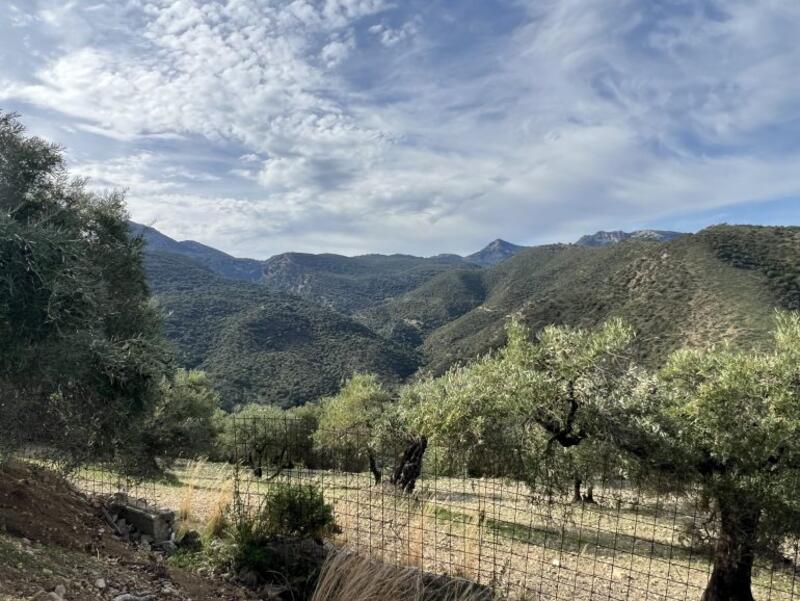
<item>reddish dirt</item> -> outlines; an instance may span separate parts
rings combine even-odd
[[[132,557],[132,551],[120,541],[113,539],[108,527],[101,521],[99,504],[90,502],[85,496],[75,491],[67,481],[52,471],[22,463],[11,462],[0,466],[0,531],[38,543],[57,546],[73,550],[112,552],[116,556],[128,558]]]
[[[30,599],[40,591],[52,591],[60,584],[66,588],[65,601],[106,601],[121,593],[151,593],[154,599],[176,601],[243,601],[253,599],[254,595],[250,592],[213,577],[186,572],[167,565],[162,556],[143,552],[114,537],[102,516],[102,504],[74,490],[69,483],[56,473],[23,463],[10,462],[0,466],[0,601]],[[105,587],[97,587],[97,579],[102,579]]]

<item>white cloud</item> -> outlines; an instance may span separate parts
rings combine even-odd
[[[369,32],[378,36],[381,42],[384,46],[391,47],[418,34],[419,28],[418,23],[413,20],[405,23],[400,28],[393,28],[382,23],[374,25],[369,28]]]
[[[519,0],[513,5],[523,13],[483,38],[477,35],[487,15],[480,12],[472,25],[434,13],[445,8],[420,3],[425,17],[417,15],[415,2],[390,4],[377,0],[126,0],[125,7],[42,0],[36,18],[48,17],[50,35],[64,34],[47,45],[32,79],[0,70],[0,102],[21,102],[61,116],[74,133],[107,137],[107,146],[85,149],[77,168],[101,185],[128,186],[134,218],[158,221],[167,232],[203,240],[245,254],[262,256],[283,250],[443,252],[470,250],[499,235],[523,242],[569,239],[587,229],[640,222],[677,214],[800,195],[800,82],[795,73],[800,51],[795,39],[800,23],[800,5],[791,0],[650,3],[644,0]],[[12,23],[24,36],[37,26],[28,13],[14,14]],[[199,143],[215,147],[216,157],[193,157]]]

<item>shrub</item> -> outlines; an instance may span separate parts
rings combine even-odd
[[[321,490],[316,485],[294,485],[282,484],[272,487],[266,497],[261,510],[261,517],[264,521],[268,533],[273,536],[301,537],[321,540],[327,536],[340,532],[335,523],[331,506],[325,503]]]
[[[341,532],[334,520],[332,507],[325,502],[321,491],[315,485],[278,484],[272,486],[256,511],[249,511],[241,497],[235,498],[232,535],[234,544],[233,567],[239,573],[250,572],[260,575],[282,570],[280,564],[285,558],[275,557],[276,539],[305,539],[320,542],[325,537]]]

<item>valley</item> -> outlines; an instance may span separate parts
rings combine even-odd
[[[499,240],[469,257],[446,255],[428,258],[399,255],[344,256],[285,253],[263,261],[236,258],[196,242],[177,242],[154,229],[132,225],[145,239],[147,277],[160,309],[167,338],[175,345],[182,366],[205,369],[215,380],[226,408],[253,402],[290,407],[336,392],[344,379],[357,372],[377,373],[387,384],[397,384],[420,373],[442,374],[451,365],[465,362],[504,344],[504,323],[515,314],[535,331],[551,323],[590,328],[618,316],[637,330],[636,352],[643,363],[653,365],[684,344],[699,346],[726,342],[757,347],[768,338],[775,309],[800,307],[800,227],[715,226],[687,236],[669,232],[599,232],[574,243],[524,248]]]

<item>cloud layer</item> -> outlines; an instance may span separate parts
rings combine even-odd
[[[433,254],[448,251],[471,251],[498,235],[523,243],[569,240],[594,229],[633,227],[800,196],[800,48],[795,41],[800,25],[800,5],[793,0],[674,0],[660,4],[643,0],[496,0],[478,3],[366,0],[138,0],[94,1],[16,0],[0,18],[0,106],[19,110],[35,131],[68,145],[74,168],[101,186],[127,186],[132,215],[178,237],[196,238],[237,254],[263,257],[286,250]]]

